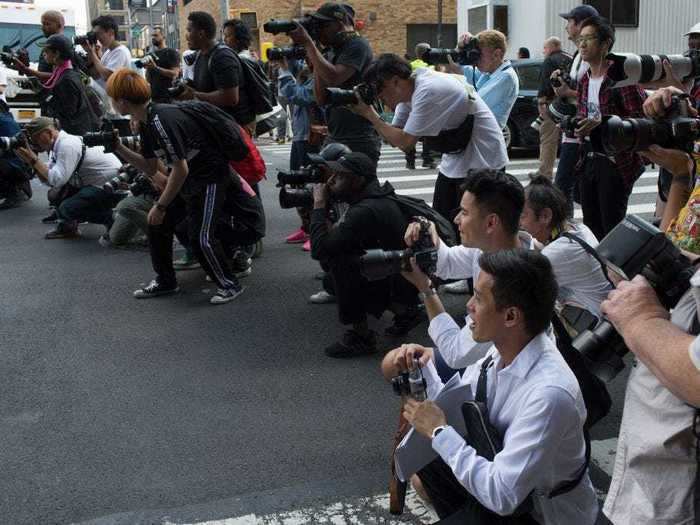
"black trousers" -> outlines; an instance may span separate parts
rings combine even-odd
[[[442,519],[438,523],[442,525],[456,525],[460,524],[481,525],[537,525],[536,521],[528,515],[516,517],[499,515],[486,508],[473,496],[467,490],[457,479],[450,468],[439,456],[417,473],[438,515]]]
[[[625,218],[627,206],[632,187],[627,186],[617,170],[617,166],[606,156],[585,150],[584,164],[579,183],[580,197],[584,224],[589,227],[596,237],[600,240]]]
[[[0,198],[3,198],[12,195],[20,190],[23,184],[32,177],[31,173],[22,167],[22,168],[16,166],[6,159],[0,159]]]
[[[178,197],[168,208],[162,224],[157,226],[149,226],[149,242],[152,264],[160,282],[166,285],[175,285],[176,278],[172,263],[173,252],[172,245],[175,229],[182,221],[187,220],[187,236],[191,247],[205,271],[220,288],[238,288],[239,283],[229,266],[221,242],[215,234],[215,227],[220,218],[226,197],[226,190],[229,183],[228,178],[225,182],[208,184],[199,191],[185,198]]]
[[[432,207],[439,213],[449,220],[452,221],[456,215],[459,207],[462,193],[460,189],[466,178],[449,178],[441,173],[438,173],[435,185]]]
[[[425,140],[421,140],[422,146],[421,158],[424,164],[433,162],[432,154]],[[413,149],[405,153],[406,161],[411,162],[415,162],[416,154],[416,148],[414,147]]]

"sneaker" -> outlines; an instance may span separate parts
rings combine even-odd
[[[335,296],[329,293],[324,290],[322,290],[314,294],[309,297],[309,302],[315,304],[326,304],[335,303],[337,299]]]
[[[302,247],[302,250],[306,252],[310,252],[311,250],[311,240],[309,239],[307,239],[304,243]]]
[[[112,243],[107,232],[99,237],[98,242],[103,248],[108,248],[112,247]]]
[[[327,347],[324,351],[328,357],[339,358],[349,358],[372,354],[377,351],[376,344],[376,334],[370,330],[367,336],[362,336],[354,330],[348,330],[343,336],[342,340]]]
[[[254,259],[258,258],[262,255],[264,250],[263,243],[262,239],[259,239],[253,246],[252,250],[251,251],[251,257]]]
[[[44,224],[54,224],[58,222],[58,217],[56,211],[54,210],[47,216],[40,220]]]
[[[467,279],[461,280],[448,284],[444,285],[444,290],[449,293],[454,294],[466,294],[471,291],[471,287]]]
[[[417,308],[410,310],[404,314],[394,316],[393,324],[384,330],[385,335],[393,337],[400,337],[405,335],[422,322],[424,317]]]
[[[237,289],[235,288],[222,289],[218,289],[216,293],[210,300],[210,304],[224,304],[229,302],[235,299],[240,295],[241,295],[245,288],[241,287]]]
[[[157,279],[154,279],[146,286],[133,292],[133,296],[136,298],[141,299],[149,298],[173,294],[179,292],[179,288],[176,284],[169,286],[159,283]]]
[[[58,223],[57,227],[53,230],[50,231],[45,234],[45,239],[72,239],[80,237],[80,233],[77,226],[72,226],[62,222],[63,223]]]
[[[194,256],[186,252],[183,256],[173,262],[173,267],[175,271],[180,271],[196,269],[201,267],[200,263],[197,260]]]
[[[304,230],[300,228],[290,235],[284,241],[289,244],[299,244],[305,242],[309,237],[307,233],[303,231]]]
[[[231,269],[234,274],[237,278],[241,278],[249,276],[252,272],[252,258],[247,257],[245,253],[239,250],[236,253],[232,259],[231,264]]]

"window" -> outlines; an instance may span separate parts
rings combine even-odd
[[[596,8],[600,14],[610,20],[613,25],[617,27],[638,27],[639,23],[639,0],[584,0],[584,3],[592,6]]]
[[[532,65],[522,66],[515,66],[515,69],[519,76],[520,90],[532,90],[536,91],[540,88],[541,65],[537,64]]]
[[[475,35],[483,30],[487,29],[487,12],[488,6],[480,6],[468,10],[468,30],[471,34]]]
[[[508,36],[508,6],[503,6],[497,5],[493,7],[494,25],[494,29],[501,31],[504,35]]]
[[[432,47],[438,47],[437,36],[437,24],[407,24],[407,32],[406,51],[409,56],[414,56],[416,43],[428,42]],[[457,24],[442,24],[442,33],[440,47],[445,48],[452,48],[456,47],[457,35]]]
[[[257,20],[257,16],[255,12],[241,12],[240,17],[241,21],[250,29],[256,29],[258,26]]]

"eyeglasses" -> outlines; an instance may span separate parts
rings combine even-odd
[[[578,46],[584,43],[588,44],[590,42],[598,40],[598,36],[582,36],[584,37],[579,37],[574,40],[574,43]]]

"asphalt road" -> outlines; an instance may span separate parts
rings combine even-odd
[[[0,477],[0,523],[17,524],[81,523],[186,523],[254,514],[267,514],[387,492],[388,451],[398,413],[398,402],[377,369],[382,355],[342,361],[325,358],[322,349],[342,335],[333,305],[310,305],[306,298],[319,289],[318,267],[298,245],[284,245],[283,238],[299,226],[295,213],[278,209],[274,184],[270,180],[262,186],[269,227],[263,257],[254,261],[253,274],[244,280],[246,292],[234,302],[216,307],[207,302],[215,290],[200,270],[182,273],[180,295],[138,302],[130,293],[153,277],[147,252],[103,248],[96,242],[103,228],[89,225],[78,240],[44,240],[45,191],[37,186],[35,197],[20,208],[0,212]],[[594,430],[594,439],[607,445],[616,437],[624,386],[622,376],[611,385],[615,411]],[[428,343],[424,324],[403,340],[379,339],[383,351],[407,341]],[[447,307],[456,316],[463,315],[465,296],[446,296]],[[271,147],[265,153],[272,174],[286,156]],[[600,491],[608,488],[607,468],[593,467],[593,477]],[[391,320],[385,317],[373,325],[380,333]]]

